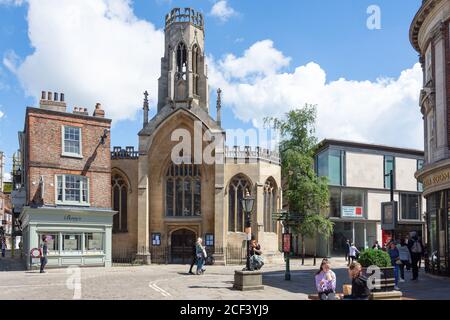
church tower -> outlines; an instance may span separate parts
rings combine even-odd
[[[161,61],[161,76],[158,81],[158,114],[163,108],[194,107],[200,107],[209,113],[208,89],[207,78],[207,67],[205,63],[204,32],[204,22],[203,15],[190,8],[174,8],[170,13],[166,15],[165,24],[165,51],[164,56]]]

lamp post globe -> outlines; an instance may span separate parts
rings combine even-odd
[[[253,210],[255,199],[256,198],[252,197],[247,188],[245,196],[242,200],[241,204],[242,204],[243,211],[245,212],[246,216],[245,227],[245,231],[247,235],[247,249],[246,270],[250,272],[250,253],[251,231],[251,214]]]

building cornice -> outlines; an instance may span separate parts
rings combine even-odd
[[[419,32],[424,22],[430,13],[437,5],[444,0],[423,0],[422,6],[416,14],[411,24],[409,33],[410,41],[415,50],[420,54],[422,54],[421,49],[419,45]]]

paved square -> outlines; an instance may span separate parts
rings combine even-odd
[[[314,280],[314,274],[317,268],[312,265],[312,260],[306,260],[305,266],[301,266],[299,260],[292,260],[291,267],[291,281],[284,281],[284,265],[264,265],[263,282],[265,289],[261,291],[242,292],[233,289],[234,270],[240,270],[241,266],[208,266],[205,274],[200,276],[187,274],[189,266],[181,265],[118,266],[107,269],[103,268],[91,268],[71,269],[48,269],[48,273],[40,274],[36,271],[17,270],[21,266],[11,259],[1,259],[0,264],[0,277],[0,299],[5,300],[32,299],[135,299],[150,300],[157,299],[210,300],[307,300],[308,294],[315,293]],[[407,271],[406,276],[407,282],[400,284],[405,297],[416,299],[450,299],[450,279],[425,275],[422,271],[420,280],[416,282],[408,281],[411,275]],[[332,261],[337,277],[337,289],[341,291],[342,285],[349,282],[345,263],[342,258],[337,258]],[[81,282],[80,289],[73,285],[79,271]]]

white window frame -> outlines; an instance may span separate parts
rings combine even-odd
[[[55,175],[55,202],[56,204],[65,205],[86,206],[90,206],[90,181],[89,177],[77,175],[67,174],[58,174],[60,175]],[[83,180],[81,180],[80,189],[80,201],[66,201],[65,198],[65,185],[66,177],[68,176],[72,176],[85,178],[86,180],[87,201],[86,202],[82,201],[83,197],[82,193],[83,189]],[[63,200],[58,200],[58,177],[62,177],[62,189],[63,193],[62,194]]]
[[[74,126],[66,125],[62,125],[62,132],[61,136],[62,144],[61,142],[62,148],[62,156],[79,158],[83,158],[82,153],[82,129],[83,128]],[[79,153],[75,153],[67,152],[65,150],[65,132],[66,128],[69,128],[78,129],[79,133]]]

